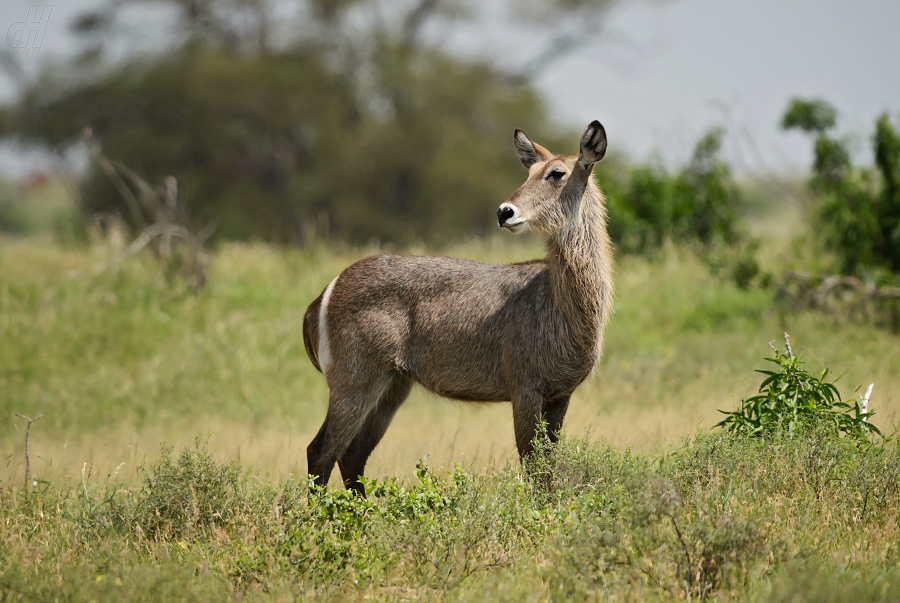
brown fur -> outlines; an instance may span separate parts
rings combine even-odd
[[[321,295],[310,305],[304,320],[304,342],[309,357],[326,378],[330,389],[327,417],[308,449],[309,472],[319,485],[325,485],[337,460],[346,486],[364,492],[359,480],[367,460],[415,382],[442,396],[465,401],[512,402],[516,444],[521,456],[529,455],[538,421],[547,421],[551,441],[557,439],[572,391],[587,378],[601,356],[603,332],[612,304],[612,263],[604,197],[589,173],[606,149],[605,132],[595,121],[583,135],[580,155],[554,156],[517,130],[515,140],[520,158],[529,170],[528,179],[505,204],[526,222],[505,225],[516,231],[529,226],[546,236],[546,259],[517,264],[496,264],[442,257],[380,255],[363,259],[342,272],[328,299],[325,324],[320,324]],[[325,336],[330,349],[330,361],[318,352]]]

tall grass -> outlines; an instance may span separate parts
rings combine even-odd
[[[324,417],[327,387],[305,356],[300,329],[305,307],[344,266],[381,248],[353,249],[324,242],[301,251],[254,244],[220,246],[213,254],[208,286],[194,295],[168,280],[150,259],[138,256],[98,273],[117,254],[107,239],[89,244],[0,237],[0,418],[0,574],[0,600],[131,601],[297,600],[316,596],[324,599],[541,601],[713,599],[751,601],[897,601],[897,526],[900,462],[895,444],[862,447],[815,429],[790,439],[738,437],[708,430],[741,400],[756,393],[769,342],[788,330],[811,370],[829,366],[846,398],[858,387],[876,382],[869,408],[887,434],[900,407],[897,337],[865,323],[846,323],[808,313],[781,314],[765,290],[742,290],[713,277],[689,249],[670,246],[653,258],[619,257],[616,305],[599,369],[573,396],[562,445],[524,473],[516,460],[509,405],[464,405],[415,390],[370,461],[367,502],[334,488],[307,499],[305,449]],[[494,261],[521,261],[543,255],[537,239],[497,236],[438,250],[410,249]],[[45,417],[32,426],[30,442],[33,487],[22,490],[24,422],[12,413]],[[768,229],[769,234],[764,261],[777,262],[792,228]]]
[[[272,483],[228,460],[217,459],[201,441],[175,454],[167,448],[154,463],[142,464],[131,487],[115,476],[42,481],[29,497],[10,489],[0,490],[0,600],[139,600],[143,601],[266,600],[421,600],[550,601],[718,599],[750,601],[895,600],[900,593],[896,579],[900,458],[897,447],[861,448],[812,429],[804,437],[767,441],[718,433],[699,434],[658,458],[579,438],[567,438],[530,472],[546,479],[529,478],[514,464],[483,472],[457,468],[443,478],[432,473],[423,459],[413,480],[368,481],[366,501],[345,490],[326,490],[307,497],[307,481],[292,477]]]
[[[130,476],[144,453],[154,454],[160,441],[178,445],[208,434],[213,450],[280,476],[305,472],[305,448],[323,419],[328,388],[304,355],[301,333],[304,308],[345,265],[378,249],[278,249],[261,245],[226,245],[214,252],[209,286],[194,296],[170,285],[151,261],[137,256],[95,277],[94,269],[111,255],[101,247],[70,248],[19,240],[4,240],[0,262],[0,411],[9,418],[0,423],[0,452],[9,463],[0,469],[0,478],[10,481],[24,469],[20,445],[24,426],[13,420],[13,412],[46,416],[33,432],[36,475],[77,472],[85,461],[107,469],[125,462],[124,472]],[[846,393],[874,381],[873,409],[888,423],[900,405],[900,372],[895,360],[896,338],[869,325],[841,325],[811,314],[779,316],[765,290],[742,291],[712,277],[688,250],[673,248],[658,259],[623,258],[618,262],[615,311],[607,332],[604,358],[595,374],[575,394],[567,420],[568,430],[647,450],[660,450],[700,427],[715,424],[719,408],[729,408],[755,386],[751,370],[769,350],[767,343],[789,329],[808,363],[832,367]],[[408,468],[410,460],[431,453],[434,467],[449,467],[454,460],[488,466],[515,454],[509,406],[449,403],[416,389],[371,460],[373,475],[388,475]],[[537,240],[508,237],[472,241],[441,252],[480,259],[518,261],[541,255]]]

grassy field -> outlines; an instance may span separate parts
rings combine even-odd
[[[757,387],[770,340],[780,344],[785,329],[812,368],[830,367],[847,396],[874,381],[875,422],[890,433],[900,407],[900,360],[897,336],[871,324],[846,323],[807,313],[778,313],[767,290],[742,291],[714,277],[690,251],[670,247],[659,258],[618,258],[616,303],[600,368],[574,395],[566,421],[569,442],[556,458],[555,486],[545,491],[522,479],[515,457],[509,405],[460,405],[415,389],[369,462],[368,477],[402,480],[370,506],[333,492],[322,505],[305,503],[305,449],[324,417],[327,388],[303,351],[301,328],[304,308],[345,265],[379,250],[323,244],[303,250],[232,244],[214,250],[208,286],[194,296],[166,282],[151,259],[140,256],[110,265],[117,253],[101,240],[87,246],[61,245],[41,236],[0,239],[0,550],[0,600],[143,600],[221,600],[225,595],[280,600],[319,594],[342,598],[471,600],[477,591],[492,600],[645,599],[712,595],[723,599],[790,600],[794,594],[821,593],[807,600],[897,600],[897,499],[890,478],[898,461],[892,448],[861,460],[835,442],[811,439],[776,450],[708,435],[705,431]],[[494,261],[519,261],[542,255],[539,240],[505,234],[440,250],[409,249]],[[22,492],[24,423],[15,413],[44,417],[31,428],[31,463],[38,486],[30,498]],[[774,235],[766,247],[775,263],[790,231],[761,224],[757,229]],[[811,487],[818,463],[841,468],[832,487]],[[148,483],[180,503],[180,510],[151,493]],[[417,478],[416,460],[428,454],[429,472]],[[793,217],[766,218],[775,226]],[[166,457],[161,442],[176,448]],[[870,493],[881,507],[872,511]]]
[[[170,288],[149,260],[135,258],[94,277],[95,268],[110,256],[103,248],[67,249],[26,241],[3,241],[0,257],[0,406],[8,418],[0,426],[4,483],[21,478],[23,423],[11,414],[45,415],[32,429],[36,472],[41,475],[77,474],[86,461],[103,470],[125,463],[121,471],[128,477],[145,453],[154,454],[160,442],[178,445],[209,434],[211,450],[277,477],[305,472],[305,448],[324,417],[327,388],[304,354],[300,325],[306,306],[342,267],[375,250],[279,250],[260,245],[227,245],[215,253],[209,287],[194,296]],[[744,292],[716,279],[690,253],[671,250],[661,259],[622,258],[618,265],[616,310],[607,332],[605,356],[595,375],[576,392],[566,422],[569,432],[653,452],[719,420],[716,409],[729,409],[759,383],[752,370],[761,366],[771,340],[781,341],[786,328],[807,361],[845,375],[840,382],[847,392],[875,381],[874,406],[881,422],[890,422],[900,406],[900,377],[896,336],[868,325],[842,325],[808,314],[781,317],[771,309],[770,295],[762,291]],[[448,402],[416,389],[371,460],[371,475],[409,474],[414,460],[429,453],[435,467],[449,467],[453,460],[485,466],[508,459],[514,450],[509,405],[472,405]],[[445,250],[449,254],[482,259],[519,260],[540,255],[539,243],[508,236]]]

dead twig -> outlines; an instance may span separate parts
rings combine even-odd
[[[789,359],[792,361],[794,360],[794,355],[790,343],[790,338],[788,333],[784,332],[785,345]]]
[[[95,277],[114,267],[123,260],[137,254],[147,247],[151,250],[161,265],[167,278],[171,280],[179,275],[185,279],[193,293],[206,284],[206,269],[209,259],[204,250],[204,244],[216,227],[211,223],[196,233],[189,227],[190,221],[187,213],[179,203],[177,180],[171,176],[164,178],[164,190],[157,191],[134,171],[105,157],[100,148],[93,140],[90,128],[86,128],[83,134],[85,142],[92,157],[113,182],[122,197],[132,216],[132,225],[141,230],[124,251],[111,260],[97,266],[94,272]],[[113,221],[120,222],[115,216],[111,216]]]
[[[689,551],[678,525],[673,514],[669,514],[669,516],[677,537],[682,547],[686,560],[688,572],[693,565]]]
[[[30,427],[32,423],[42,418],[44,414],[41,414],[34,418],[30,418],[20,413],[15,413],[15,416],[25,418],[28,422],[26,428],[24,452],[25,454],[25,491],[27,494],[29,485],[30,471],[29,442]]]
[[[84,129],[82,135],[89,152],[92,157],[101,169],[109,178],[126,203],[132,218],[136,226],[141,227],[145,227],[145,222],[137,200],[131,190],[119,174],[113,165],[102,153],[99,146],[93,141],[92,134],[92,129],[88,127]]]

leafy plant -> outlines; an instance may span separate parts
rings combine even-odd
[[[838,436],[842,435],[862,443],[868,443],[871,435],[883,437],[881,431],[867,420],[874,414],[862,409],[859,400],[843,401],[834,381],[829,381],[827,368],[816,375],[809,372],[801,361],[790,352],[785,353],[775,350],[775,356],[766,360],[776,365],[778,370],[756,370],[766,376],[759,388],[759,394],[741,401],[738,409],[730,412],[720,411],[727,417],[717,425],[736,435],[760,437],[778,435],[794,436],[816,429]]]

